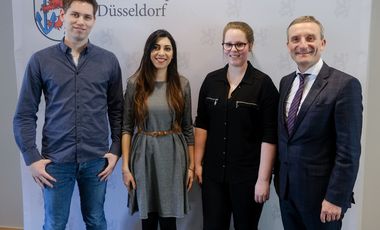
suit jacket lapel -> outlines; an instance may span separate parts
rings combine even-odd
[[[319,94],[321,92],[328,82],[329,73],[329,69],[330,67],[326,64],[324,63],[321,70],[311,88],[308,94],[302,104],[300,108],[300,110],[297,116],[296,121],[294,126],[294,130],[293,134],[295,133],[298,127],[307,113],[311,105],[312,105]]]
[[[279,105],[280,123],[283,128],[282,131],[283,129],[288,137],[288,134],[286,124],[285,106],[286,106],[285,102],[287,98],[291,88],[293,82],[296,76],[295,71],[284,78],[284,81],[282,87],[281,85],[282,89],[279,91],[284,92],[280,94]]]

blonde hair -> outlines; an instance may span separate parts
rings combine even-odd
[[[227,23],[223,31],[223,43],[225,39],[226,32],[231,29],[237,29],[242,31],[245,35],[247,40],[250,45],[250,51],[251,51],[253,43],[254,43],[254,32],[252,28],[246,23],[241,21],[234,21]]]

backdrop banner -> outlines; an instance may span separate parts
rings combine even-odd
[[[255,43],[251,60],[254,66],[271,76],[277,87],[281,77],[295,70],[296,66],[289,56],[286,45],[286,28],[293,19],[302,15],[314,15],[324,25],[327,46],[322,57],[328,64],[355,76],[361,81],[365,98],[366,89],[371,0],[282,0],[278,1],[242,0],[194,0],[190,1],[170,0],[98,0],[99,6],[96,16],[96,23],[90,36],[91,42],[115,53],[122,67],[124,88],[127,79],[137,68],[142,55],[144,44],[149,34],[157,29],[166,29],[173,35],[177,43],[179,71],[191,81],[193,113],[195,115],[199,90],[201,84],[206,74],[225,65],[221,43],[223,26],[228,22],[238,20],[245,21],[253,27],[255,34]],[[57,43],[64,35],[64,29],[58,15],[62,6],[62,0],[13,0],[14,42],[15,57],[18,89],[20,89],[25,67],[31,55],[38,50]],[[127,190],[123,184],[119,162],[108,182],[105,209],[109,230],[140,229],[140,222],[137,215],[129,216],[127,206]],[[28,169],[22,160],[22,175],[24,220],[25,230],[42,229],[44,214],[42,191],[34,182]],[[178,220],[178,229],[195,230],[202,229],[202,211],[200,187],[195,183],[190,195],[191,213],[184,218]],[[282,229],[282,225],[277,196],[272,186],[269,201],[265,203],[259,229]],[[357,204],[349,209],[344,219],[344,229],[351,230],[359,229],[362,198],[362,173],[360,169],[355,191]],[[80,210],[79,194],[76,187],[73,197],[67,229],[74,230],[85,229]],[[44,119],[44,100],[42,99],[38,116],[37,145],[41,146],[41,129]],[[254,190],[251,197],[254,199]]]

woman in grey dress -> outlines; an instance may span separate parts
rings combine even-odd
[[[124,103],[122,139],[122,166],[123,180],[129,192],[129,206],[131,214],[138,211],[142,220],[142,229],[157,229],[159,223],[161,229],[176,229],[176,218],[180,218],[189,212],[187,191],[191,188],[194,174],[193,151],[194,140],[191,113],[191,97],[189,81],[177,72],[177,53],[175,41],[169,32],[162,30],[157,30],[150,35],[146,42],[140,66],[134,75],[128,79]]]

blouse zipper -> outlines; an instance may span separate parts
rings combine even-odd
[[[236,108],[238,108],[239,104],[251,105],[252,106],[257,106],[257,104],[255,103],[246,102],[242,101],[236,101]]]
[[[214,107],[216,105],[219,99],[218,98],[206,97],[206,99],[208,99],[212,101],[213,101]]]

